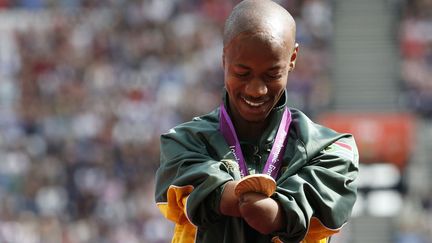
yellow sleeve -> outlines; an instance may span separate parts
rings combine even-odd
[[[305,238],[300,242],[303,243],[327,243],[330,236],[340,231],[340,229],[332,229],[328,228],[321,223],[318,219],[313,217],[312,219],[311,217],[309,228]],[[282,242],[278,237],[274,237],[271,242],[278,243],[282,243]]]
[[[176,223],[172,240],[172,243],[191,243],[195,242],[196,234],[196,226],[192,225],[186,215],[186,207],[187,199],[189,195],[193,190],[193,186],[189,185],[180,187],[171,185],[167,192],[167,203],[158,203],[157,205],[162,214],[168,219]]]
[[[310,221],[310,223],[308,231],[305,238],[302,242],[303,243],[326,243],[328,238],[329,237],[334,234],[339,232],[341,230],[339,229],[331,229],[323,225],[317,218],[313,217],[312,217]]]

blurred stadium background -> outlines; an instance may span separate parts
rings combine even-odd
[[[224,19],[237,1],[219,0],[0,0],[0,242],[5,243],[164,243],[170,240],[172,225],[161,217],[153,201],[153,177],[158,164],[159,135],[171,127],[216,107],[220,101],[223,82],[221,66],[221,32]],[[289,98],[292,106],[302,109],[312,118],[336,129],[355,133],[361,154],[360,196],[355,208],[353,218],[332,242],[409,243],[432,243],[432,0],[279,0],[281,4],[291,11],[298,23],[298,40],[301,50],[296,70],[289,76]]]

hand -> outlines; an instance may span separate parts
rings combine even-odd
[[[275,231],[280,230],[285,227],[285,219],[283,210],[275,200],[263,194],[254,192],[248,192],[243,194],[240,198],[239,210],[241,215],[250,226],[256,230],[263,234],[269,234]]]
[[[236,217],[241,217],[241,215],[239,209],[239,198],[235,195],[234,190],[238,182],[239,181],[230,181],[226,183],[222,194],[219,208],[221,213],[224,215]]]

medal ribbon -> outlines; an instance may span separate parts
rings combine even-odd
[[[285,149],[287,141],[287,136],[289,128],[291,121],[291,114],[289,109],[285,108],[273,145],[266,163],[262,173],[269,175],[276,180],[276,178],[281,167],[282,159]],[[244,158],[241,149],[240,143],[238,139],[232,122],[223,104],[221,104],[220,109],[220,130],[225,139],[228,144],[230,149],[239,165],[241,177],[248,176],[248,169]]]

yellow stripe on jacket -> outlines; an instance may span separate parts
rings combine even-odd
[[[323,225],[317,218],[313,217],[312,217],[310,221],[310,224],[308,232],[304,240],[304,243],[323,243],[327,242],[327,238],[334,234],[339,232],[341,228],[337,229],[331,229]]]
[[[323,225],[317,218],[313,217],[312,217],[310,221],[310,223],[308,231],[305,237],[301,243],[327,243],[330,236],[340,231],[340,227],[339,229],[331,229]],[[272,243],[284,243],[277,236],[272,239]]]
[[[190,222],[186,215],[186,206],[187,198],[192,191],[194,187],[190,185],[181,187],[177,186],[171,185],[167,192],[167,203],[158,203],[157,205],[162,214],[168,219],[175,222],[174,234],[172,239],[172,243],[191,243],[195,242],[196,234],[196,226],[190,223]]]

